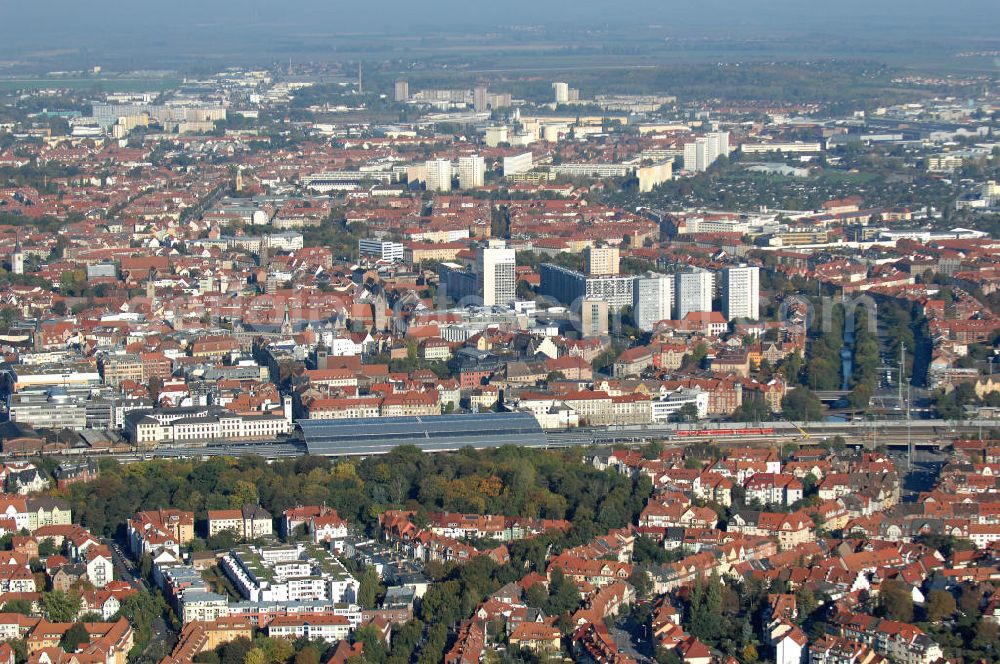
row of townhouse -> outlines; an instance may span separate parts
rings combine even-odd
[[[293,534],[297,528],[301,527],[309,534],[313,544],[326,544],[335,551],[340,551],[349,533],[349,525],[347,521],[340,517],[335,509],[324,506],[299,506],[283,511],[279,524],[279,529],[282,535],[287,538]]]
[[[207,515],[207,532],[210,537],[227,531],[233,533],[239,538],[246,541],[251,541],[263,537],[270,537],[273,533],[273,519],[271,514],[261,506],[252,504],[245,504],[240,509],[220,510],[208,510]]]
[[[42,527],[52,525],[70,525],[72,521],[72,511],[68,503],[63,500],[46,496],[26,497],[0,494],[0,520],[9,519],[9,524],[6,530],[26,530],[33,532]]]
[[[302,402],[308,419],[352,419],[359,418],[440,415],[444,404],[450,402],[441,400],[438,390],[429,390],[387,394],[383,396],[336,397],[326,398],[308,398]]]
[[[433,533],[454,539],[471,538],[486,538],[504,541],[512,541],[552,531],[564,532],[569,529],[571,524],[565,520],[536,519],[488,515],[453,513],[430,513],[428,517],[428,527]]]
[[[831,623],[838,635],[870,646],[893,662],[904,664],[932,664],[943,657],[942,649],[931,637],[914,625],[858,613],[842,612],[831,618]]]
[[[160,509],[138,513],[126,523],[126,529],[131,552],[137,559],[146,554],[155,556],[162,551],[169,551],[176,559],[180,558],[181,547],[193,540],[195,536],[195,524],[194,513],[175,509]]]
[[[29,661],[48,662],[63,661],[62,643],[65,635],[76,623],[51,622],[43,618],[31,617],[10,613],[0,613],[0,637],[5,640],[16,639],[23,640]],[[127,664],[127,657],[134,644],[134,633],[128,621],[124,617],[112,622],[82,623],[89,635],[89,640],[79,646],[75,657],[77,661],[92,664]]]
[[[587,583],[595,587],[601,587],[616,582],[627,581],[632,574],[633,566],[629,563],[625,563],[612,560],[587,559],[576,556],[569,552],[564,552],[550,560],[547,572],[550,578],[554,570],[559,569],[568,578],[579,584]]]
[[[750,535],[758,535],[776,538],[781,549],[790,549],[802,543],[811,541],[815,539],[815,525],[811,516],[804,510],[789,513],[761,512],[746,510],[735,513],[727,525],[727,530]]]

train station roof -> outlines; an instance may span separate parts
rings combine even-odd
[[[401,445],[413,445],[427,452],[456,450],[468,446],[481,449],[513,445],[541,447],[546,445],[546,436],[532,413],[517,412],[513,413],[491,413],[346,419],[299,420],[309,454],[329,456],[384,454]]]

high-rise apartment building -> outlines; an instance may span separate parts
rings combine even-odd
[[[460,189],[472,189],[484,186],[485,182],[485,159],[479,155],[471,155],[473,156],[461,157],[458,162],[459,183]]]
[[[489,110],[489,95],[487,86],[485,84],[475,85],[473,92],[473,107],[476,112],[485,112]]]
[[[558,104],[567,103],[570,98],[569,91],[570,89],[568,84],[564,82],[553,82],[552,86],[554,93],[554,101]]]
[[[489,240],[486,245],[479,250],[477,257],[477,278],[482,294],[484,306],[505,306],[516,299],[515,250],[507,247],[506,243],[502,240]]]
[[[645,331],[653,330],[659,321],[671,319],[674,290],[674,276],[648,272],[637,277],[633,283],[633,317],[637,327]]]
[[[722,275],[721,296],[724,316],[728,320],[739,318],[756,320],[760,318],[759,303],[759,267],[742,265],[727,268],[723,270]]]
[[[615,275],[619,273],[620,253],[618,247],[606,246],[600,247],[587,247],[584,252],[586,269],[586,273],[591,276],[608,275]]]
[[[639,181],[639,191],[642,193],[647,193],[652,191],[657,186],[672,179],[673,175],[673,164],[672,160],[666,160],[646,166],[642,166],[636,170],[636,175]]]
[[[394,100],[397,102],[404,102],[409,100],[409,86],[407,81],[403,80],[395,81],[394,90]]]
[[[696,138],[694,142],[685,144],[683,157],[684,165],[684,170],[691,172],[702,172],[710,166],[721,156],[729,156],[729,132],[712,132],[705,136]]]
[[[425,162],[425,175],[426,189],[430,191],[447,192],[452,190],[452,164],[450,160],[444,159],[437,159]]]
[[[675,274],[674,299],[675,320],[682,320],[689,312],[711,312],[713,285],[713,274],[707,270],[699,269],[692,270]]]
[[[581,333],[584,338],[591,338],[604,336],[608,335],[609,306],[606,300],[598,298],[585,298],[580,301],[580,311]]]
[[[720,156],[728,156],[730,151],[729,148],[729,132],[710,132],[706,137],[708,140],[708,153],[712,163]]]
[[[588,299],[601,299],[607,302],[610,310],[617,311],[632,304],[634,277],[623,275],[588,276],[583,273],[550,263],[543,263],[539,268],[540,280],[539,293],[564,304],[574,306],[577,300]]]

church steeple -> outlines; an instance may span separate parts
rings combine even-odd
[[[290,336],[293,332],[292,323],[291,324],[289,306],[286,300],[284,308],[284,314],[282,323],[281,328],[281,334],[286,336]]]
[[[11,255],[11,274],[20,275],[24,274],[24,255],[20,244],[19,231],[16,231],[15,238],[15,244],[14,249]]]
[[[149,269],[145,287],[146,287],[146,297],[152,301],[155,297],[155,275],[156,271],[154,267],[150,267]]]

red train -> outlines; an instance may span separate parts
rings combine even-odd
[[[678,436],[685,437],[719,437],[738,436],[761,435],[773,435],[776,431],[772,428],[741,428],[739,429],[715,429],[693,430],[679,430],[674,433]]]

